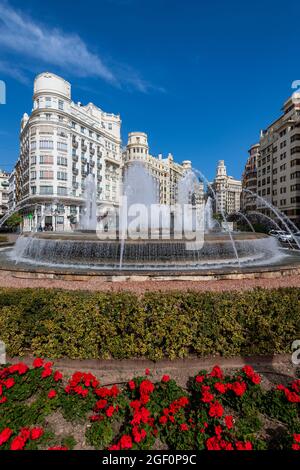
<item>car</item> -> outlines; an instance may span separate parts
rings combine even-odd
[[[291,234],[284,232],[286,233],[281,233],[276,236],[277,239],[281,242],[285,242],[285,243],[289,242],[293,242],[294,240],[294,236]]]
[[[284,234],[288,233],[282,230],[272,230],[267,233],[271,236],[273,236],[277,238],[278,238],[278,236],[282,235],[286,235]]]

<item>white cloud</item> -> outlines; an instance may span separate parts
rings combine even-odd
[[[37,63],[40,69],[41,64],[58,67],[63,71],[78,77],[93,77],[100,78],[115,86],[127,85],[142,92],[146,92],[153,88],[152,85],[140,78],[138,74],[130,68],[122,74],[123,65],[119,67],[120,73],[116,73],[112,68],[105,64],[98,54],[91,52],[83,40],[76,34],[68,33],[39,24],[29,17],[15,10],[6,3],[0,5],[0,47],[4,51],[21,55],[23,62],[27,59],[30,65],[16,66],[10,67],[7,62],[0,62],[0,70],[24,83],[26,79],[26,69],[30,68],[35,71]]]

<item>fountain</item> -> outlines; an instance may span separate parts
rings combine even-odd
[[[118,220],[119,224],[115,232],[108,230],[107,237],[100,236],[97,221],[96,189],[94,177],[89,174],[86,180],[85,209],[81,219],[81,229],[68,233],[42,232],[28,233],[18,239],[13,249],[9,248],[0,250],[0,261],[1,269],[20,270],[24,272],[41,272],[45,275],[50,272],[51,276],[64,274],[106,275],[119,276],[123,274],[154,277],[170,275],[174,279],[189,275],[198,276],[242,275],[254,270],[261,271],[280,270],[287,266],[296,266],[300,263],[298,253],[291,254],[281,248],[277,240],[264,234],[249,232],[232,232],[226,228],[227,219],[223,213],[223,228],[213,217],[213,200],[209,197],[206,202],[204,210],[204,243],[192,249],[188,248],[188,237],[186,232],[171,230],[172,224],[178,215],[176,207],[182,208],[189,204],[189,217],[192,217],[197,206],[197,193],[199,185],[199,175],[203,182],[205,177],[195,170],[186,172],[178,183],[178,204],[172,208],[158,204],[158,189],[154,180],[142,163],[137,162],[132,164],[125,170],[121,204]],[[135,236],[128,236],[128,228],[135,228]]]
[[[97,225],[97,214],[96,191],[95,177],[91,174],[88,174],[86,181],[86,186],[84,196],[85,202],[85,206],[83,216],[82,214],[80,225],[82,230],[87,231],[96,231]]]
[[[214,231],[218,229],[220,230],[220,225],[218,221],[213,217],[213,208],[212,199],[209,195],[205,206],[204,218],[205,220],[205,230],[206,232],[210,232]]]

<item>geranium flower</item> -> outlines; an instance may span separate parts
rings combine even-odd
[[[242,396],[245,392],[247,388],[247,386],[245,382],[239,382],[237,381],[232,384],[231,385],[231,389],[236,395],[237,396]]]
[[[163,375],[163,376],[161,380],[162,382],[166,383],[170,381],[170,376],[168,375]]]
[[[61,380],[62,380],[63,376],[61,372],[57,371],[56,371],[53,376],[55,382],[57,382]]]
[[[189,428],[187,424],[186,423],[182,423],[180,426],[181,431],[188,431]]]
[[[41,438],[43,436],[44,432],[42,428],[36,427],[31,430],[30,437],[31,440],[37,440]]]
[[[25,446],[26,442],[24,438],[20,436],[16,436],[11,443],[10,448],[12,450],[23,450]]]
[[[120,440],[120,448],[123,449],[131,449],[132,447],[132,439],[130,435],[123,435]]]
[[[13,433],[13,432],[10,428],[6,427],[0,434],[0,446],[8,441]]]
[[[215,402],[210,404],[209,415],[211,417],[215,417],[219,418],[222,417],[223,413],[223,408],[221,404],[219,402],[215,401]]]
[[[39,368],[43,366],[43,361],[44,363],[43,359],[39,358],[35,358],[37,359],[34,359],[33,363],[33,367],[35,368]]]
[[[48,394],[48,398],[51,399],[55,398],[57,396],[57,392],[53,389],[51,390],[50,390]]]

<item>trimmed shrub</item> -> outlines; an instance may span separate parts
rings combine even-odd
[[[0,289],[0,339],[6,343],[8,354],[12,356],[29,353],[55,358],[64,357],[85,359],[90,358],[125,358],[144,357],[156,360],[166,357],[173,359],[195,355],[199,356],[212,355],[232,356],[237,355],[260,355],[290,352],[291,343],[300,336],[300,288],[282,288],[270,290],[259,289],[243,292],[199,292],[147,293],[142,297],[129,293],[97,293],[39,289]]]

